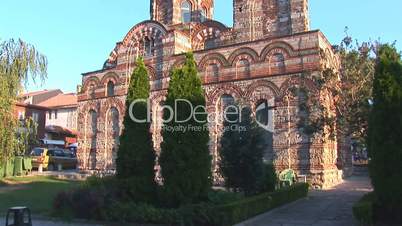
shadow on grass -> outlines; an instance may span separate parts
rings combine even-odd
[[[21,178],[11,178],[6,181],[10,181],[14,184],[10,185],[3,185],[3,189],[5,186],[7,189],[0,193],[0,215],[4,215],[10,207],[17,206],[25,206],[31,209],[32,213],[35,215],[41,215],[48,216],[51,212],[54,198],[59,192],[69,190],[73,188],[78,186],[81,182],[73,181],[69,181],[63,180],[47,177],[25,177]],[[23,186],[21,189],[21,184]]]

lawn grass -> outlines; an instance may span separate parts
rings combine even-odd
[[[51,177],[37,176],[32,177],[19,177],[7,178],[7,180],[0,180],[0,215],[5,215],[8,209],[9,208],[15,206],[26,206],[30,208],[33,214],[38,215],[43,215],[48,216],[51,212],[54,198],[59,192],[71,189],[78,186],[81,182],[56,179]]]

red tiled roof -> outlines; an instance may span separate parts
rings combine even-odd
[[[45,90],[30,92],[21,94],[21,95],[18,96],[20,97],[26,97],[40,95],[45,93],[50,92],[58,91],[58,89],[54,89],[52,90]]]
[[[50,108],[67,107],[73,107],[77,106],[77,95],[74,93],[70,93],[68,94],[60,94],[45,101],[39,104],[39,105]]]
[[[34,109],[47,111],[48,110],[50,109],[44,106],[38,105],[28,104],[16,102],[15,105],[21,107]]]

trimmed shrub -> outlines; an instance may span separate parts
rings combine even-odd
[[[298,184],[275,192],[262,194],[257,196],[246,198],[239,197],[239,194],[220,191],[210,193],[211,201],[194,205],[184,205],[179,208],[173,209],[161,208],[148,204],[133,202],[119,195],[117,189],[118,185],[112,184],[105,186],[109,183],[116,183],[117,180],[110,178],[103,180],[93,178],[80,188],[72,191],[59,193],[54,202],[54,215],[60,217],[69,219],[76,218],[105,221],[120,223],[155,224],[178,226],[230,226],[248,219],[277,207],[304,197],[308,194],[308,184]]]
[[[125,186],[121,188],[127,190],[133,200],[143,202],[151,202],[156,200],[156,186],[154,165],[155,167],[156,156],[153,147],[152,136],[150,132],[150,122],[135,122],[130,116],[130,106],[134,101],[145,100],[149,97],[150,87],[147,69],[142,59],[137,59],[137,67],[132,74],[126,102],[126,113],[124,119],[124,128],[120,140],[120,145],[118,150],[116,163],[117,169],[117,176]],[[134,105],[131,112],[134,117],[141,120],[147,118],[147,103],[139,102]]]
[[[299,199],[307,196],[309,188],[309,184],[294,184],[296,185],[287,188],[281,189],[277,191],[271,193],[267,193],[245,199],[225,205],[220,206],[215,210],[218,214],[216,218],[220,222],[216,225],[225,226],[230,226],[246,220],[253,217],[266,212],[272,209],[291,202],[295,201]]]
[[[275,167],[271,164],[265,164],[264,167],[264,175],[262,181],[261,188],[261,192],[271,192],[275,191],[278,181],[276,172]]]
[[[196,203],[207,200],[209,191],[212,185],[211,164],[211,156],[209,150],[209,134],[207,125],[207,113],[205,108],[206,102],[200,78],[197,71],[196,63],[192,53],[186,54],[186,61],[181,69],[175,69],[172,73],[168,91],[167,99],[165,104],[175,110],[172,116],[168,109],[165,109],[164,116],[166,120],[172,117],[179,120],[171,120],[165,124],[162,132],[163,140],[161,144],[160,166],[163,179],[164,203],[171,207],[176,207]],[[187,103],[178,101],[176,106],[176,101],[181,99],[189,101],[197,112],[197,115],[192,115],[192,107]],[[190,120],[184,120],[191,116]],[[185,130],[177,129],[184,128]]]
[[[244,198],[244,197],[245,196],[240,193],[231,192],[223,191],[217,191],[213,190],[209,192],[208,197],[209,203],[213,204],[214,205],[221,205],[229,203],[238,201]]]
[[[373,206],[374,204],[374,193],[369,193],[362,197],[353,207],[353,213],[356,219],[359,221],[360,225],[365,226],[370,226],[374,224]]]
[[[251,109],[247,107],[243,108],[239,106],[235,106],[239,111],[227,112],[225,123],[224,122],[225,131],[221,139],[221,144],[220,155],[221,159],[220,163],[220,169],[225,180],[225,187],[238,191],[244,192],[246,196],[249,196],[257,194],[264,174],[263,154],[267,144],[263,129],[256,124],[251,115],[252,114]]]
[[[401,137],[402,131],[402,67],[401,56],[393,46],[383,45],[379,50],[374,80],[373,99],[373,107],[370,116],[367,141],[370,160],[369,165],[370,175],[377,199],[375,211],[376,217],[380,221],[390,223],[397,223],[402,224],[402,145],[402,141]]]
[[[83,185],[76,189],[66,192],[62,192],[57,195],[53,203],[54,209],[53,215],[64,218],[76,218],[85,219],[106,220],[108,213],[108,206],[118,200],[123,200],[124,195],[119,188],[121,186],[119,181],[114,177],[108,177],[102,178],[90,177]]]

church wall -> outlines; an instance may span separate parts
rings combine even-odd
[[[269,123],[266,128],[266,137],[269,141],[264,160],[273,163],[278,172],[291,167],[299,175],[306,175],[309,183],[314,187],[327,188],[340,182],[344,172],[347,176],[351,171],[350,151],[347,138],[338,136],[335,141],[318,135],[309,137],[299,131],[297,125],[299,110],[298,97],[292,96],[290,90],[299,85],[301,75],[319,73],[324,66],[339,70],[339,60],[325,36],[319,31],[309,31],[308,0],[233,0],[234,12],[234,22],[233,29],[213,20],[202,21],[200,15],[201,9],[207,9],[207,18],[212,19],[214,0],[186,0],[191,3],[192,17],[191,23],[182,23],[181,5],[184,0],[151,0],[151,20],[142,22],[134,26],[122,41],[117,44],[102,70],[83,74],[82,89],[78,96],[79,165],[81,170],[114,171],[116,153],[119,145],[117,137],[123,128],[122,123],[125,111],[125,98],[131,74],[135,67],[135,61],[139,56],[143,56],[150,76],[151,90],[152,123],[151,128],[155,150],[160,154],[162,106],[167,94],[171,70],[182,65],[185,59],[184,52],[193,51],[205,92],[208,113],[221,114],[221,97],[228,94],[237,100],[241,99],[250,105],[255,112],[257,105],[263,102],[273,108],[269,111]],[[222,125],[213,121],[210,125],[210,149],[213,160],[214,179],[217,184],[222,182],[218,174],[219,144],[222,133]],[[107,84],[112,82],[114,86],[113,96],[108,94]],[[310,90],[315,90],[314,83],[304,80]],[[335,103],[324,97],[321,101],[326,101],[329,107]]]
[[[310,183],[316,187],[325,188],[338,183],[343,173],[338,170],[336,165],[338,157],[337,144],[333,142],[325,141],[312,137],[307,137],[299,132],[296,125],[298,102],[290,97],[286,97],[287,90],[297,82],[294,78],[305,72],[317,73],[320,69],[321,61],[320,53],[322,49],[332,49],[320,31],[312,31],[289,36],[261,40],[206,50],[196,51],[195,56],[206,93],[208,112],[214,112],[221,96],[225,94],[230,94],[236,99],[245,99],[251,106],[255,106],[259,100],[268,100],[276,107],[272,114],[274,129],[266,134],[272,138],[272,145],[268,147],[265,155],[266,161],[274,163],[278,171],[292,167],[298,174],[307,175]],[[115,168],[113,158],[115,149],[108,145],[113,138],[107,131],[107,112],[112,107],[117,108],[120,114],[120,125],[123,118],[125,97],[128,81],[128,76],[135,67],[134,62],[135,57],[130,57],[129,48],[123,46],[118,58],[116,67],[83,75],[83,91],[79,96],[79,150],[80,168],[86,170],[111,170]],[[184,55],[162,55],[146,58],[145,62],[149,69],[152,89],[151,97],[154,122],[152,128],[155,149],[159,151],[161,139],[160,134],[161,125],[157,122],[161,115],[157,108],[164,100],[169,79],[169,71],[175,66],[180,66],[184,59]],[[211,143],[210,148],[214,161],[214,171],[217,171],[219,140],[221,133],[219,125],[212,125],[210,131]],[[96,143],[96,148],[90,147],[90,121],[87,114],[91,110],[98,112]],[[106,97],[105,86],[107,79],[113,79],[116,83],[116,97]],[[164,38],[165,48],[172,48],[168,44],[172,44],[170,38]],[[88,90],[92,83],[96,88],[94,95],[90,94]],[[238,66],[238,61],[250,63]],[[215,181],[219,183],[219,177],[216,173]],[[97,161],[93,163],[93,155]],[[218,65],[213,67],[209,65]]]

